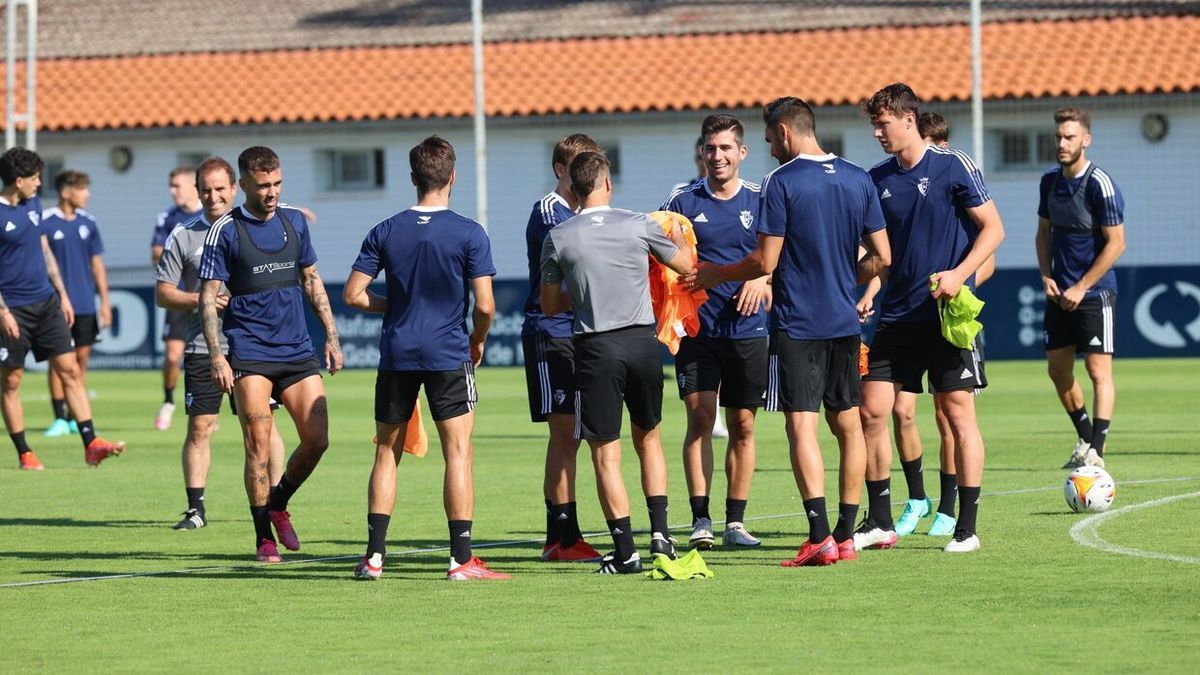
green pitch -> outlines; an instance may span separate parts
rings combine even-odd
[[[239,429],[226,412],[216,437],[207,501],[211,526],[191,533],[170,530],[185,505],[178,464],[184,416],[166,433],[151,429],[160,387],[157,373],[95,373],[90,380],[100,432],[130,442],[126,455],[89,470],[76,438],[43,439],[49,415],[42,375],[25,378],[29,440],[48,468],[42,473],[21,473],[6,439],[0,471],[0,669],[7,671],[444,671],[493,670],[906,671],[1194,671],[1200,617],[1200,542],[1195,533],[1200,517],[1200,421],[1195,408],[1197,361],[1117,361],[1118,414],[1109,445],[1109,468],[1119,485],[1114,509],[1155,502],[1076,529],[1076,536],[1108,551],[1078,544],[1070,533],[1086,516],[1068,512],[1061,495],[1062,465],[1075,440],[1039,362],[989,364],[992,386],[978,401],[988,456],[980,515],[981,552],[956,558],[942,553],[943,540],[914,534],[892,551],[862,553],[858,561],[825,568],[783,569],[778,562],[792,555],[806,530],[778,415],[760,414],[758,464],[746,524],[764,541],[760,549],[706,552],[714,580],[668,583],[591,575],[592,565],[536,563],[544,524],[541,490],[545,429],[527,422],[523,375],[516,369],[486,369],[480,372],[475,464],[477,553],[513,581],[448,584],[443,579],[448,559],[440,493],[442,467],[435,441],[428,458],[403,460],[384,578],[374,583],[353,581],[350,572],[365,543],[365,489],[372,458],[372,372],[347,372],[326,380],[331,400],[331,449],[290,506],[304,548],[279,566],[257,567],[242,480]],[[672,521],[684,541],[689,517],[679,457],[683,412],[668,381],[663,435],[671,468]],[[580,457],[579,510],[585,533],[604,529],[586,450]],[[936,498],[936,442],[929,397],[922,397],[919,411],[926,448],[927,489]],[[648,525],[628,444],[625,465],[636,527]],[[718,468],[712,515],[721,518],[725,482]],[[897,462],[892,485],[897,501],[906,493]],[[78,582],[15,588],[13,583],[73,579]],[[84,582],[91,576],[146,575]],[[827,462],[837,453],[825,434]],[[590,540],[608,551],[607,535]]]

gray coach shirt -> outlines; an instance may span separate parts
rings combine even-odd
[[[541,260],[542,284],[559,284],[565,281],[573,305],[575,334],[599,333],[638,325],[653,325],[656,321],[651,304],[648,279],[650,254],[665,264],[678,252],[678,247],[665,235],[657,222],[645,214],[605,206],[586,209],[550,230],[543,244]]]
[[[178,226],[168,236],[156,270],[156,281],[168,283],[186,292],[198,292],[201,284],[198,273],[204,245],[204,240],[211,227],[202,213],[199,217]],[[189,311],[185,353],[190,354],[208,354],[207,342],[204,337],[198,310]],[[222,351],[227,353],[228,347],[223,330],[220,334]]]

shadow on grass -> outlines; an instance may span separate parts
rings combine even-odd
[[[0,527],[11,526],[52,527],[113,527],[117,528],[140,527],[151,527],[158,528],[170,525],[163,520],[115,520],[111,519],[97,520],[83,520],[72,518],[0,518]]]
[[[1064,508],[1064,510],[1058,511],[1046,511],[1032,512],[1028,515],[1042,517],[1062,517],[1077,516],[1081,515],[1068,509]]]

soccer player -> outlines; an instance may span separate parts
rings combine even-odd
[[[1112,366],[1115,305],[1117,292],[1116,279],[1112,268],[1125,249],[1123,218],[1124,200],[1112,177],[1085,157],[1091,141],[1089,112],[1078,108],[1062,108],[1055,112],[1058,166],[1043,174],[1039,189],[1039,222],[1036,244],[1039,266],[1047,300],[1044,318],[1044,333],[1048,370],[1061,402],[1076,429],[1079,441],[1063,469],[1086,465],[1104,466],[1104,451],[1115,400]],[[1094,389],[1093,420],[1089,420],[1081,388],[1073,375],[1076,353],[1084,353],[1085,365]]]
[[[756,546],[761,542],[745,529],[744,519],[755,462],[754,420],[767,383],[768,334],[766,313],[772,300],[768,275],[742,283],[727,282],[708,290],[708,300],[699,308],[700,329],[696,337],[683,337],[675,357],[678,388],[688,418],[683,447],[683,459],[692,516],[692,532],[688,545],[706,550],[715,543],[709,505],[713,466],[713,427],[718,415],[718,399],[725,412],[729,432],[725,460],[727,483],[723,545]],[[671,193],[660,209],[679,213],[691,221],[697,235],[699,262],[719,265],[736,262],[754,250],[756,242],[755,216],[759,213],[759,185],[741,180],[738,168],[747,155],[742,122],[729,114],[708,115],[702,123],[701,146],[707,176]]]
[[[90,405],[71,338],[70,327],[75,321],[74,310],[47,237],[41,227],[41,206],[37,196],[44,164],[36,152],[15,146],[0,156],[0,222],[4,223],[0,236],[0,380],[2,384],[0,403],[5,423],[19,456],[20,468],[27,470],[42,470],[44,466],[27,444],[20,390],[26,355],[31,349],[37,361],[49,360],[49,369],[61,379],[69,411],[78,422],[86,464],[96,466],[110,456],[121,454],[125,449],[125,442],[109,442],[97,436],[93,425]]]
[[[569,312],[547,317],[540,308],[540,274],[542,246],[547,233],[558,224],[574,215],[577,204],[570,187],[568,168],[575,156],[584,151],[599,152],[599,146],[585,134],[572,134],[563,138],[555,145],[552,156],[552,169],[558,182],[555,189],[534,204],[525,230],[530,288],[525,304],[522,343],[530,413],[533,422],[546,422],[549,432],[545,462],[544,495],[546,507],[546,537],[542,552],[542,561],[597,561],[602,555],[583,539],[578,522],[575,488],[577,456],[580,440],[575,437],[574,352],[571,336],[573,318]]]
[[[325,331],[324,365],[332,376],[343,367],[343,356],[328,297],[316,266],[316,259],[303,213],[279,202],[283,176],[278,156],[269,148],[257,146],[244,150],[238,158],[239,184],[245,194],[245,202],[214,223],[205,241],[199,276],[202,281],[199,302],[203,331],[210,356],[212,377],[224,393],[234,392],[246,450],[244,479],[255,531],[256,558],[262,562],[280,562],[272,525],[286,549],[299,551],[300,543],[286,510],[291,497],[315,469],[328,446],[328,407],[317,361],[305,323],[303,303],[306,297]],[[270,486],[269,463],[273,420],[270,407],[272,398],[284,405],[295,423],[299,441],[278,484]],[[229,345],[228,359],[221,351],[222,320],[218,314],[222,282],[231,294],[223,318],[223,329]]]
[[[967,154],[926,145],[918,128],[919,99],[909,86],[897,82],[878,91],[862,105],[883,150],[893,156],[869,171],[879,194],[892,247],[892,264],[869,359],[869,371],[863,380],[861,412],[868,451],[868,513],[855,535],[856,548],[891,548],[897,540],[890,509],[891,449],[886,426],[899,389],[917,390],[926,371],[936,402],[944,410],[955,441],[955,462],[959,507],[954,537],[945,547],[946,552],[967,552],[979,549],[976,520],[984,463],[984,446],[976,418],[973,391],[986,386],[982,357],[976,350],[958,348],[942,337],[937,309],[938,300],[955,296],[963,285],[974,286],[973,274],[993,254],[1004,235],[1003,223],[978,171]]]
[[[674,241],[663,233],[662,227],[650,216],[610,207],[612,188],[609,160],[599,152],[582,152],[570,164],[571,187],[581,207],[580,213],[549,230],[542,253],[541,308],[547,316],[573,309],[575,356],[576,433],[591,447],[599,497],[616,550],[603,557],[598,573],[631,574],[641,571],[640,557],[634,545],[628,497],[620,470],[622,401],[629,411],[634,445],[640,460],[642,486],[651,518],[651,554],[674,557],[674,548],[668,536],[667,472],[658,429],[661,420],[663,370],[649,290],[649,254],[678,273],[690,273],[694,264],[689,253],[681,250],[682,234],[677,224],[673,229]]]
[[[152,264],[156,269],[167,238],[178,225],[191,221],[201,214],[203,208],[196,190],[195,179],[195,168],[190,166],[179,166],[169,173],[169,189],[173,203],[172,207],[158,215],[151,243]],[[175,410],[174,393],[180,372],[189,321],[187,312],[168,310],[164,321],[163,402],[155,418],[155,428],[161,431],[169,428]]]
[[[445,463],[443,501],[448,523],[451,556],[446,578],[453,581],[509,579],[509,575],[495,572],[472,553],[471,532],[474,505],[472,437],[477,399],[474,370],[482,361],[486,339],[496,309],[492,289],[493,267],[489,237],[480,224],[448,209],[455,177],[455,151],[449,142],[432,135],[413,148],[409,155],[411,175],[418,197],[417,204],[374,226],[366,236],[345,287],[344,301],[364,311],[384,314],[376,388],[375,409],[377,445],[368,490],[368,542],[366,555],[353,571],[359,579],[377,579],[381,576],[388,528],[395,501],[397,466],[403,454],[404,439],[422,385],[441,441]],[[382,270],[386,275],[386,294],[380,297],[367,288]],[[471,294],[475,299],[470,333],[466,323]]]
[[[58,206],[42,213],[42,226],[55,257],[62,279],[75,312],[75,321],[70,330],[82,381],[86,392],[86,375],[93,344],[97,342],[100,330],[110,325],[112,316],[106,272],[102,257],[104,249],[95,219],[85,210],[90,196],[90,181],[86,173],[70,170],[59,173],[54,182],[59,196]],[[44,434],[51,437],[64,436],[78,430],[77,423],[71,419],[61,378],[51,369],[48,376],[51,401],[55,419]],[[100,300],[98,308],[96,302],[97,294]]]
[[[793,558],[782,563],[786,567],[819,566],[856,558],[853,527],[858,511],[867,453],[858,410],[860,332],[855,293],[856,285],[874,277],[889,264],[888,235],[871,180],[864,170],[821,149],[815,137],[815,121],[810,105],[792,96],[768,102],[763,111],[767,141],[780,166],[763,180],[758,246],[748,256],[730,265],[701,267],[695,284],[712,288],[718,281],[747,280],[774,273],[773,330],[766,407],[784,412],[793,472],[809,523],[809,536]],[[829,526],[824,493],[824,466],[817,435],[818,413],[823,404],[826,420],[840,447],[839,519],[833,532]],[[857,254],[860,240],[869,252],[860,260]]]
[[[211,378],[211,363],[198,312],[200,283],[199,272],[204,242],[211,229],[233,206],[237,193],[234,170],[225,160],[213,156],[197,167],[195,178],[204,212],[192,221],[176,227],[166,240],[156,271],[156,300],[158,305],[170,310],[185,312],[188,318],[187,337],[184,356],[185,408],[188,418],[187,430],[182,449],[182,465],[188,506],[174,530],[193,530],[207,525],[205,494],[206,479],[211,460],[211,437],[216,427],[224,393]],[[271,435],[270,480],[277,483],[282,471],[284,449],[282,439],[273,426]],[[216,297],[217,310],[223,310],[229,301],[229,294],[223,290]],[[222,351],[226,349],[225,339],[220,335]]]

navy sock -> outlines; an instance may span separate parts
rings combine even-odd
[[[843,542],[852,538],[856,519],[859,508],[859,504],[855,504],[839,503],[839,518],[833,533],[834,538],[837,543]]]
[[[1079,438],[1090,443],[1093,441],[1094,431],[1093,425],[1089,419],[1086,408],[1086,405],[1075,411],[1069,411],[1068,414],[1075,428]]]
[[[86,449],[96,437],[92,419],[78,421],[78,426],[81,439],[85,449]]]
[[[689,498],[689,504],[691,509],[693,522],[700,518],[707,518],[711,519],[709,508],[710,500],[709,496],[693,496]]]
[[[950,517],[955,517],[955,506],[958,489],[956,481],[956,475],[951,473],[939,472],[940,486],[940,499],[938,512]]]
[[[26,442],[24,430],[19,432],[11,433],[9,434],[16,448],[18,455],[21,455],[31,451],[31,449]]]
[[[1110,420],[1104,419],[1096,418],[1094,422],[1094,432],[1092,438],[1091,445],[1102,458],[1104,454],[1104,447],[1109,433]]]
[[[958,490],[959,494],[959,515],[956,525],[955,539],[958,539],[961,532],[968,536],[976,533],[976,523],[981,487],[974,487],[960,486]]]
[[[884,530],[894,529],[890,501],[890,477],[876,481],[866,480],[868,496],[868,519],[870,523]]]
[[[578,523],[576,502],[570,502],[552,507],[556,512],[555,516],[560,547],[569,548],[583,537]]]
[[[550,499],[544,499],[546,511],[546,534],[544,547],[549,547],[560,542],[559,530],[557,520],[557,515]]]
[[[264,539],[275,543],[275,540],[269,515],[269,508],[265,505],[260,506],[251,506],[250,510],[255,531],[255,547],[257,548]]]
[[[197,510],[203,515],[205,511],[205,495],[204,497],[205,487],[199,487],[195,488],[186,486],[185,491],[187,496],[188,506],[188,510]]]
[[[56,419],[70,420],[70,415],[69,410],[65,399],[52,399],[52,408]]]
[[[633,537],[630,516],[606,521],[614,543],[617,561],[622,563],[630,559],[636,552]]]
[[[813,543],[820,543],[831,534],[829,526],[824,496],[805,500],[803,504],[809,524],[809,541]]]
[[[647,509],[648,507],[652,534],[659,533],[665,537],[669,535],[668,512],[668,497],[664,495],[646,497]]]
[[[367,517],[368,535],[368,543],[366,557],[370,558],[373,554],[377,553],[381,555],[386,555],[386,542],[387,532],[390,522],[390,515],[378,513],[368,513]]]
[[[912,500],[923,500],[927,498],[924,486],[923,478],[922,457],[918,456],[915,460],[907,461],[901,460],[901,463],[909,494],[908,498]]]
[[[472,525],[472,520],[448,520],[450,538],[451,554],[456,563],[461,565],[470,561],[472,557],[471,536],[470,530]]]
[[[291,498],[299,488],[301,484],[293,484],[284,473],[277,485],[272,488],[270,495],[269,503],[271,511],[286,511]]]
[[[726,523],[737,522],[744,522],[746,508],[748,500],[727,499],[725,503]]]

